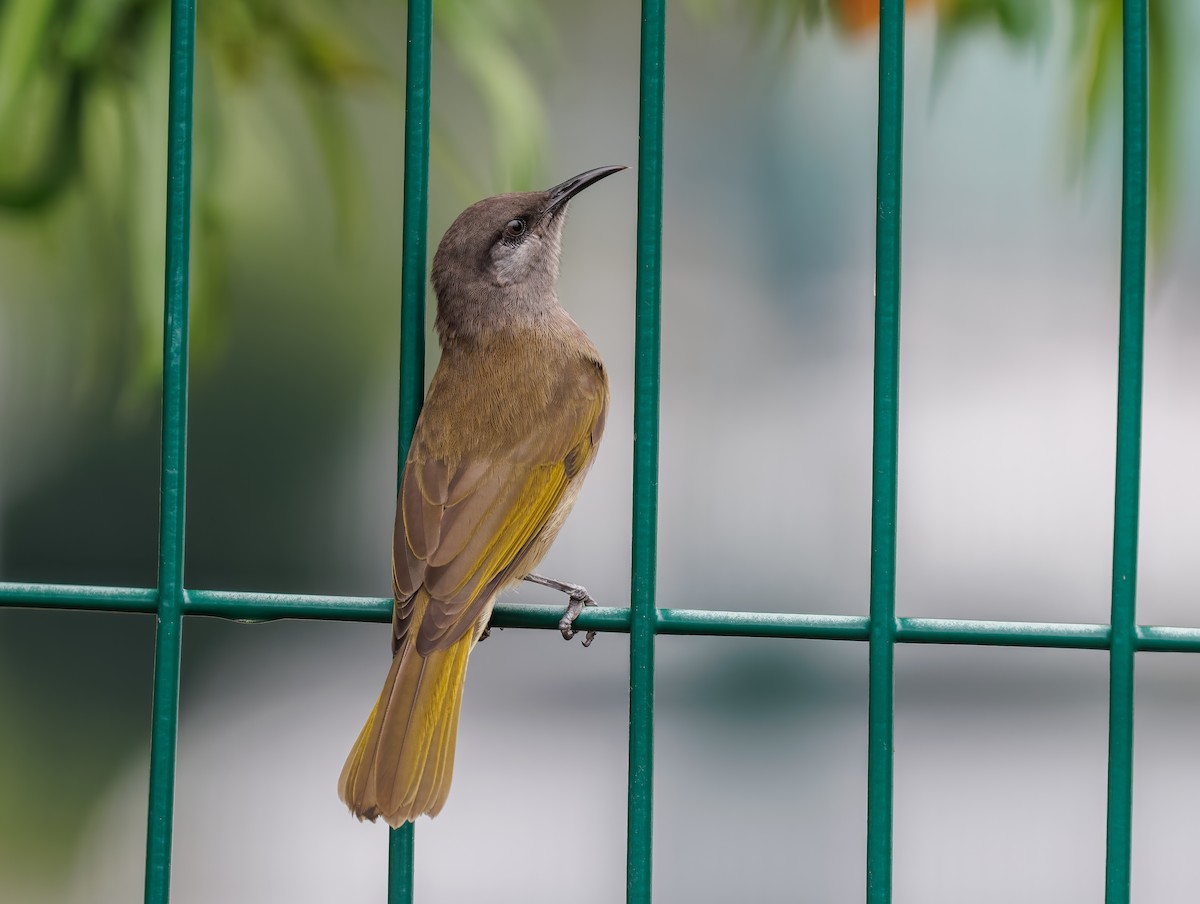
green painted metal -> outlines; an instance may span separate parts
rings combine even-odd
[[[1023,622],[909,617],[895,619],[896,643],[1109,650],[1112,629],[1106,624]],[[654,633],[681,636],[720,636],[861,641],[870,640],[869,617],[791,613],[658,608]],[[228,591],[187,590],[184,597],[184,615],[218,617],[249,624],[284,619],[305,619],[374,622],[390,622],[392,599]],[[0,606],[35,609],[151,613],[157,611],[156,589],[42,584],[0,583]],[[1142,625],[1135,628],[1135,650],[1147,652],[1200,653],[1200,628]],[[501,628],[556,630],[562,614],[561,606],[499,602],[493,614],[492,625]],[[631,609],[626,607],[597,607],[587,609],[575,624],[582,629],[604,633],[630,633]]]
[[[325,619],[377,622],[390,622],[393,602],[391,598],[364,598],[337,596],[293,595],[228,591],[188,590],[186,594],[184,607],[186,614],[222,617],[251,622],[274,620],[284,618]]]
[[[403,206],[401,331],[398,474],[399,479],[424,398],[426,281],[430,99],[430,68],[432,21],[432,0],[412,0],[408,5]]]
[[[1136,651],[1200,653],[1200,628],[1136,625],[1136,590],[1146,235],[1147,143],[1147,0],[1126,0],[1124,7],[1124,152],[1117,441],[1111,625],[895,617],[895,578],[903,80],[903,0],[883,0],[880,24],[877,187],[876,328],[870,616],[662,609],[656,607],[657,502],[665,26],[665,0],[645,0],[642,7],[638,228],[633,544],[631,608],[589,608],[576,623],[582,629],[631,634],[627,899],[640,904],[651,902],[654,651],[656,634],[733,636],[865,641],[869,649],[867,904],[891,901],[894,655],[897,642],[1110,650],[1110,711],[1106,903],[1127,904],[1130,898],[1134,660]],[[194,0],[172,0],[159,578],[157,589],[0,582],[0,606],[157,614],[145,897],[148,904],[168,902],[182,616],[219,616],[244,621],[303,618],[388,622],[392,599],[184,589],[184,497],[186,466],[188,291]],[[424,395],[431,0],[409,3],[398,462],[405,458]],[[410,825],[389,835],[389,903],[413,901],[414,834]],[[556,629],[562,607],[501,603],[492,618],[496,627]]]
[[[1136,647],[1137,651],[1191,653],[1200,652],[1200,629],[1180,627],[1148,626],[1139,626],[1137,630]]]
[[[790,613],[733,612],[714,610],[659,609],[656,628],[657,634],[799,638],[845,640],[867,640],[869,620],[862,617],[799,614]]]
[[[415,831],[412,823],[406,823],[401,827],[389,830],[388,881],[388,898],[389,904],[400,902],[411,902],[414,896],[415,848]]]
[[[167,187],[159,563],[149,782],[149,798],[145,878],[146,904],[164,904],[169,901],[184,579],[184,545],[188,352],[188,304],[190,237],[193,75],[195,47],[195,0],[173,0],[171,15],[167,159],[168,181]]]
[[[885,904],[891,900],[892,857],[895,601],[901,229],[904,0],[882,0],[880,18],[877,169],[876,292],[872,482],[868,720],[867,833],[867,904]]]
[[[16,607],[79,610],[94,610],[116,612],[136,612],[151,613],[157,611],[158,589],[96,586],[86,585],[66,585],[8,582],[0,584],[0,605]]]
[[[638,183],[637,254],[635,295],[636,307],[630,651],[629,756],[627,834],[627,901],[631,904],[650,904],[652,897],[652,788],[654,729],[653,717],[655,670],[656,588],[659,425],[663,136],[665,65],[665,0],[642,0]]]
[[[1116,459],[1111,625],[1108,793],[1106,868],[1106,904],[1129,904],[1130,879],[1134,713],[1134,663],[1137,644],[1136,596],[1146,253],[1148,101],[1147,0],[1125,0],[1123,10],[1123,169]]]
[[[398,437],[397,486],[403,473],[403,468],[424,398],[426,283],[430,106],[430,69],[432,22],[432,0],[409,0],[407,24],[406,98],[404,161],[400,378]],[[388,898],[390,904],[410,904],[414,896],[414,826],[408,823],[390,832]]]
[[[868,617],[751,611],[695,610],[660,608],[656,610],[655,634],[694,636],[732,636],[869,641],[870,621]],[[896,643],[984,645],[1070,649],[1109,649],[1111,629],[1107,624],[1026,622],[922,618],[897,618],[895,634]],[[283,619],[307,619],[379,622],[391,621],[392,599],[231,591],[187,590],[184,599],[184,614],[225,618],[250,623]],[[0,583],[0,605],[28,608],[155,613],[158,595],[155,589],[24,583]],[[1135,649],[1150,652],[1200,652],[1200,628],[1141,625],[1136,628]],[[491,622],[495,627],[556,630],[563,610],[558,606],[500,602]],[[623,607],[597,607],[587,609],[576,623],[582,629],[610,633],[630,633],[631,609]]]
[[[1108,625],[1034,622],[1028,623],[975,620],[913,618],[899,618],[894,636],[895,640],[902,643],[989,645],[1025,647],[1044,647],[1066,649],[1108,649],[1110,630]]]

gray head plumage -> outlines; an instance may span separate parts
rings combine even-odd
[[[563,224],[568,201],[588,186],[626,167],[608,166],[587,171],[545,191],[505,194],[481,200],[463,211],[444,234],[434,257],[431,276],[438,303],[437,328],[443,345],[510,325],[522,326],[536,322],[558,306],[556,291]]]

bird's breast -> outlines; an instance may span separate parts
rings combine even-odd
[[[418,428],[429,452],[449,462],[477,456],[498,457],[524,445],[529,438],[560,428],[567,413],[596,400],[607,401],[607,377],[594,347],[580,329],[576,335],[535,334],[493,337],[488,341],[445,350],[432,382]]]

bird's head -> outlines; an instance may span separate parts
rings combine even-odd
[[[627,167],[607,166],[586,171],[547,190],[494,196],[471,205],[458,216],[440,241],[432,266],[432,281],[438,301],[438,330],[444,342],[506,321],[518,323],[538,316],[557,303],[555,292],[565,211],[571,198],[592,184]]]

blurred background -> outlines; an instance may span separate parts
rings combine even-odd
[[[1100,622],[1108,620],[1115,418],[1120,204],[1120,0],[931,0],[907,4],[898,611],[903,615]],[[870,0],[691,0],[671,5],[668,21],[659,605],[864,615],[868,588],[878,6]],[[199,4],[186,585],[196,588],[387,596],[395,482],[405,8],[392,0],[213,0]],[[161,0],[12,0],[0,6],[0,580],[155,585],[168,14]],[[664,636],[658,643],[654,882],[657,901],[859,902],[865,882],[866,645]],[[298,622],[247,625],[190,617],[185,628],[172,900],[187,902],[364,902],[384,899],[386,830],[352,821],[335,796],[336,775],[387,670],[387,626]],[[895,895],[897,902],[1091,902],[1103,895],[1107,661],[1104,652],[903,646],[897,652]],[[440,819],[417,826],[417,899],[608,902],[623,899],[628,638],[604,634],[586,651],[551,632],[497,631],[472,657],[451,800]],[[0,609],[0,900],[33,904],[139,901],[143,875],[153,617]],[[546,186],[597,164],[636,163],[638,3],[438,0],[435,10],[430,248],[463,206],[494,191]],[[1186,0],[1151,0],[1151,262],[1147,301],[1140,622],[1200,626],[1200,173],[1200,10]],[[542,570],[586,585],[604,606],[628,604],[636,178],[631,171],[579,197],[567,228],[560,295],[608,361],[615,394],[606,439],[575,512]],[[1186,901],[1200,802],[1200,661],[1162,653],[1138,658],[1133,894],[1138,902]],[[508,598],[558,604],[558,595],[528,586]]]

